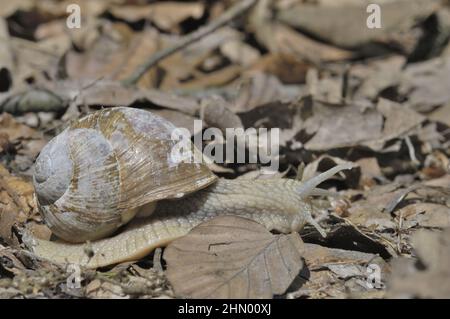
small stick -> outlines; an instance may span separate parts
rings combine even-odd
[[[152,67],[165,58],[194,42],[211,33],[240,15],[252,7],[256,2],[256,0],[243,0],[238,2],[224,13],[218,18],[207,25],[187,35],[174,45],[161,50],[152,55],[146,62],[139,66],[137,68],[128,78],[123,81],[123,84],[128,85],[135,85],[143,75]]]

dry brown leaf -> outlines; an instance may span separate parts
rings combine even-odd
[[[135,102],[148,102],[157,106],[170,109],[177,110],[185,114],[194,115],[199,112],[200,106],[196,99],[186,96],[182,96],[162,91],[150,89],[144,89],[133,87],[128,87],[117,81],[103,80],[95,81],[85,79],[81,81],[67,80],[49,84],[46,87],[53,92],[58,92],[62,101],[72,101],[73,105],[106,106],[128,106]]]
[[[16,141],[20,139],[26,139],[39,138],[40,134],[35,130],[23,124],[17,122],[11,115],[7,113],[3,113],[0,117],[0,132],[8,135],[10,141]]]
[[[105,281],[103,281],[96,279],[89,283],[86,287],[86,294],[89,298],[98,299],[128,299],[131,297],[125,294],[121,286],[120,285]]]
[[[263,226],[251,220],[232,216],[222,216],[206,222],[194,228],[188,235],[173,242],[166,248],[164,255],[167,265],[167,276],[174,289],[176,295],[193,298],[271,298],[274,294],[278,295],[284,293],[303,266],[302,258],[303,244],[298,234],[294,233],[287,235],[273,235]]]
[[[220,128],[224,133],[227,128],[244,128],[241,120],[236,114],[231,111],[231,107],[228,102],[218,96],[213,96],[208,98],[203,99],[201,103],[200,117],[211,127]]]
[[[294,27],[302,29],[319,38],[342,47],[354,47],[362,45],[372,41],[387,41],[395,35],[408,30],[415,24],[418,19],[424,19],[438,7],[440,0],[389,0],[378,3],[380,5],[382,13],[382,28],[370,28],[366,27],[366,22],[369,15],[366,10],[369,4],[374,2],[370,0],[348,0],[344,1],[322,0],[313,2],[302,2],[296,1],[289,5],[280,9],[277,15],[277,19]]]
[[[21,10],[26,11],[31,9],[35,3],[33,0],[16,0],[18,1],[14,1],[2,3],[2,6],[0,6],[0,16],[5,18],[15,13],[16,11]]]
[[[122,23],[111,24],[103,27],[103,32],[88,52],[81,53],[69,52],[66,58],[66,66],[69,77],[75,79],[100,79],[104,78],[116,80],[122,80],[126,78],[140,65],[159,49],[161,42],[158,31],[150,29],[142,32],[134,33],[131,28]],[[151,69],[138,81],[139,87],[154,87],[156,82],[157,73],[156,69]]]
[[[237,31],[228,27],[222,27],[192,44],[168,57],[161,61],[159,65],[167,72],[164,77],[160,85],[162,89],[172,90],[179,87],[184,89],[191,90],[205,84],[206,87],[227,83],[236,77],[236,73],[241,69],[240,65],[232,64],[217,70],[213,66],[213,70],[209,70],[210,72],[203,73],[198,69],[208,69],[205,65],[209,58],[224,59],[219,55],[214,55],[214,51],[227,43],[241,40],[241,34]],[[167,39],[167,45],[171,45],[182,39],[179,37],[171,37]],[[214,83],[210,85],[208,81],[213,81]],[[223,64],[223,61],[219,61],[219,65]]]
[[[352,78],[361,83],[359,85],[354,95],[354,99],[364,99],[364,98],[372,100],[376,98],[380,93],[382,91],[387,88],[398,84],[402,75],[402,69],[407,59],[403,56],[395,55],[389,57],[355,65],[351,67],[350,73]]]
[[[319,245],[313,244],[305,244],[305,248],[303,256],[307,265],[310,270],[316,270],[322,267],[337,264],[367,264],[378,256],[374,254],[365,253],[358,251],[347,250],[325,247]]]
[[[246,75],[240,83],[239,92],[238,96],[232,104],[234,112],[242,112],[249,111],[257,107],[268,103],[288,100],[291,101],[303,95],[302,89],[297,86],[287,86],[282,84],[278,78],[272,75],[263,73],[259,71],[254,71]],[[236,90],[235,86],[233,89]]]
[[[400,94],[404,95],[408,100],[408,104],[414,109],[421,112],[427,112],[432,111],[435,107],[450,103],[450,91],[448,88],[448,84],[450,81],[450,58],[438,58],[420,63],[412,64],[408,66],[402,75],[401,81],[399,89]]]
[[[249,26],[255,33],[257,40],[267,48],[270,52],[275,53],[289,54],[309,62],[319,63],[322,62],[339,61],[349,59],[353,56],[352,52],[327,45],[314,40],[302,34],[295,31],[291,28],[278,22],[273,22],[271,10],[271,0],[262,0],[257,3],[249,19]]]
[[[450,229],[448,228],[441,233],[424,230],[420,230],[415,233],[412,239],[412,243],[422,264],[425,267],[417,267],[418,263],[414,263],[410,262],[406,264],[399,261],[394,264],[393,272],[389,282],[389,298],[403,298],[407,297],[414,298],[450,298]]]
[[[361,145],[365,145],[377,151],[381,151],[388,140],[399,138],[425,120],[425,117],[419,114],[405,105],[401,105],[385,99],[380,99],[376,108],[361,104],[342,106],[332,106],[317,102],[314,105],[314,115],[306,120],[305,125],[310,133],[318,132],[305,144],[305,148],[312,150],[325,150],[333,148],[345,147]]]
[[[365,144],[376,150],[380,148],[387,141],[391,139],[398,138],[412,129],[416,127],[425,120],[425,117],[404,105],[399,104],[385,99],[380,98],[377,105],[377,109],[384,119],[383,130],[380,137],[375,137]]]
[[[15,66],[14,79],[14,87],[18,89],[26,87],[25,81],[31,79],[35,80],[37,82],[46,80],[44,73],[46,73],[52,77],[54,77],[56,73],[59,61],[64,52],[64,46],[60,46],[57,42],[47,41],[35,42],[15,37],[11,37],[10,43],[14,57]]]
[[[303,296],[311,298],[355,298],[355,295],[362,294],[374,290],[367,286],[368,265],[376,265],[380,268],[382,281],[390,271],[389,267],[383,259],[375,254],[365,253],[357,251],[332,248],[306,243],[305,248],[304,258],[310,272],[300,274],[305,281],[298,291],[288,293],[287,298],[299,298]],[[378,296],[368,297],[369,298],[380,298]]]
[[[251,68],[251,70],[259,71],[270,74],[274,75],[284,83],[290,84],[295,83],[304,83],[306,78],[307,70],[309,69],[310,65],[306,63],[297,57],[291,54],[279,53],[273,54],[268,54],[259,59]]]
[[[27,89],[23,90],[14,90],[5,95],[0,101],[0,112],[7,112],[13,114],[22,114],[28,112],[60,112],[65,109],[66,105],[65,101],[57,95],[49,91],[41,89]]]
[[[339,61],[351,59],[354,55],[352,52],[341,49],[320,43],[299,33],[288,27],[281,24],[275,24],[273,27],[273,38],[268,46],[272,52],[279,52],[294,55],[305,60],[306,61],[315,63]]]
[[[404,192],[404,189],[396,189],[392,184],[382,186],[376,186],[371,188],[364,193],[364,198],[354,202],[348,210],[349,214],[348,220],[350,220],[353,224],[364,227],[368,229],[377,229],[381,230],[390,229],[394,229],[397,227],[397,223],[392,218],[389,213],[385,212],[385,210],[393,200],[395,200],[398,196]]]
[[[443,123],[450,127],[450,102],[448,102],[448,103],[441,107],[435,110],[428,115],[428,118],[431,120]]]
[[[360,186],[369,188],[376,185],[376,181],[374,179],[378,177],[381,177],[382,175],[381,169],[376,158],[374,157],[370,157],[372,158],[363,158],[356,161],[361,170],[361,175],[359,183]]]
[[[401,216],[405,218],[405,220],[410,221],[423,227],[432,228],[434,227],[439,228],[445,228],[450,227],[450,208],[446,206],[432,203],[413,203],[415,204],[408,205],[396,211],[396,216]]]
[[[351,106],[329,106],[322,103],[314,103],[313,116],[307,119],[305,124],[309,134],[317,132],[305,145],[306,149],[318,151],[334,148],[353,146],[358,145],[371,140],[379,136],[382,130],[383,120],[382,115],[372,108],[357,105]]]
[[[5,270],[10,272],[14,274],[18,274],[23,273],[26,269],[22,262],[13,254],[14,250],[9,247],[4,247],[0,244],[0,270],[4,269]]]
[[[14,236],[12,227],[19,224],[23,225],[30,215],[37,212],[37,207],[34,198],[34,189],[31,183],[25,181],[20,178],[10,175],[7,169],[0,165],[0,236],[8,243],[12,245],[18,245],[17,238]]]
[[[202,120],[194,116],[183,113],[179,111],[168,109],[154,109],[156,110],[151,110],[151,112],[160,116],[164,118],[174,124],[178,128],[184,128],[189,131],[191,136],[201,133],[201,128],[204,128],[204,122],[202,127],[195,126],[193,121],[200,121]]]
[[[177,25],[189,18],[199,19],[204,14],[204,4],[200,2],[182,2],[168,1],[166,2],[159,2],[143,6],[129,5],[113,6],[108,10],[113,16],[131,22],[136,22],[143,19],[146,19],[156,24],[160,28],[164,30],[170,31],[179,26]]]
[[[8,30],[8,26],[6,20],[0,17],[0,92],[5,92],[9,90],[12,85],[12,74],[15,70],[14,62],[14,58],[12,52],[10,42],[10,38]]]
[[[260,57],[259,51],[241,40],[236,39],[236,40],[227,41],[220,47],[221,53],[231,61],[240,65],[244,67],[248,67],[254,64]]]
[[[240,66],[236,65],[230,65],[213,72],[204,74],[198,73],[197,78],[186,82],[180,83],[178,86],[179,89],[184,90],[190,90],[210,88],[215,87],[219,87],[230,83],[237,78],[238,78],[242,71]],[[167,83],[164,84],[167,85]]]
[[[13,150],[16,155],[15,160],[18,165],[19,170],[25,171],[32,166],[34,160],[47,142],[42,133],[37,131],[36,130],[18,122],[8,113],[3,113],[0,117],[0,133],[4,138],[7,137],[7,144],[2,146],[9,147],[9,150]]]
[[[6,192],[6,196],[1,198],[8,198],[23,212],[28,215],[31,211],[36,209],[36,204],[33,197],[34,189],[31,183],[23,180],[21,178],[10,175],[7,169],[0,165],[0,174],[1,178],[0,185],[3,192]]]

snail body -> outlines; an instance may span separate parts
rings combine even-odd
[[[269,229],[286,233],[299,230],[309,222],[325,236],[324,232],[311,216],[312,206],[307,197],[321,191],[316,186],[338,172],[353,166],[345,164],[339,165],[305,182],[282,178],[259,180],[237,179],[233,180],[219,179],[202,163],[175,162],[170,154],[175,142],[171,137],[174,126],[169,122],[147,111],[122,107],[98,111],[76,122],[47,144],[36,161],[34,183],[38,205],[44,219],[54,234],[69,243],[54,242],[38,239],[28,235],[23,239],[36,255],[60,263],[73,263],[93,268],[130,260],[135,260],[181,236],[203,221],[219,215],[235,215],[252,219],[264,225]],[[109,238],[116,230],[125,225],[124,230]]]

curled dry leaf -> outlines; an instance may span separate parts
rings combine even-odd
[[[211,220],[196,227],[187,235],[171,243],[165,250],[164,257],[167,263],[167,276],[177,296],[196,298],[271,298],[275,295],[283,294],[303,267],[302,255],[303,249],[303,243],[298,234],[294,233],[287,235],[273,235],[263,226],[253,221],[244,218],[229,216],[222,216]]]

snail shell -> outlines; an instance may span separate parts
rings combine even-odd
[[[158,200],[176,198],[203,188],[215,181],[217,177],[203,164],[187,163],[172,160],[171,151],[177,142],[170,138],[175,127],[164,119],[147,111],[132,108],[118,107],[97,111],[74,123],[51,141],[44,147],[36,161],[33,181],[39,208],[46,222],[54,234],[69,242],[81,242],[98,239],[109,235],[133,218],[141,206],[150,206]]]

